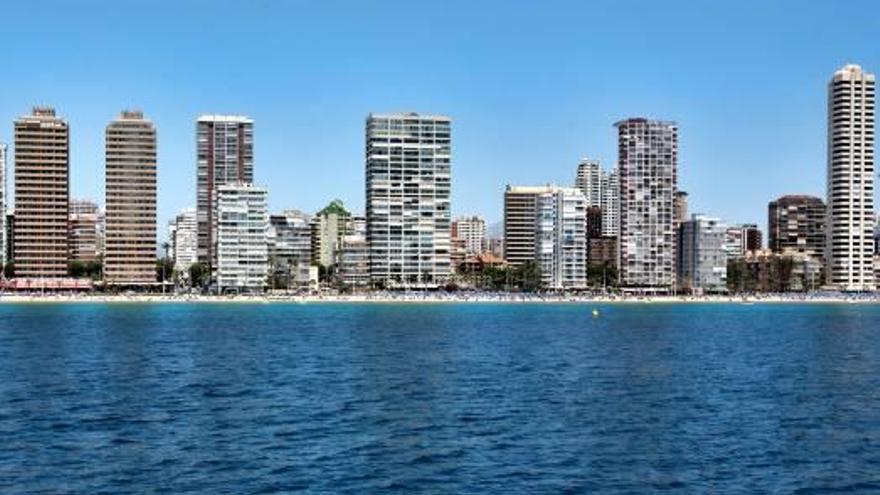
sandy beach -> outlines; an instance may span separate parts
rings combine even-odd
[[[835,294],[831,293],[811,294],[775,294],[740,296],[693,296],[577,295],[551,294],[479,293],[381,293],[346,295],[291,295],[277,294],[255,295],[222,295],[142,294],[14,294],[0,294],[0,303],[204,303],[208,304],[237,303],[263,304],[270,303],[373,303],[382,304],[417,303],[421,304],[434,303],[515,303],[519,304],[600,303],[648,304],[655,303],[736,303],[744,304],[767,303],[805,303],[880,304],[880,294]]]

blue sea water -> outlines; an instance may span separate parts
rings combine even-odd
[[[0,304],[0,493],[652,493],[880,493],[880,306],[857,305],[617,304],[600,305],[408,304]]]

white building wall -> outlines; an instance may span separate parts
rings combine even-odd
[[[268,245],[267,241],[268,221],[266,198],[267,192],[265,188],[243,183],[219,186],[217,197],[218,212],[217,217],[217,263],[216,276],[218,291],[226,292],[262,291],[268,284]]]

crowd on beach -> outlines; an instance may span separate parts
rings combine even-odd
[[[593,302],[612,303],[616,302],[667,303],[702,302],[731,303],[777,302],[782,303],[804,302],[823,303],[837,302],[850,303],[880,303],[880,292],[855,294],[832,292],[782,293],[765,293],[730,295],[659,295],[603,293],[519,292],[460,291],[456,292],[434,291],[377,291],[350,294],[328,293],[290,293],[280,292],[255,295],[216,295],[177,293],[161,294],[127,293],[112,294],[102,293],[0,293],[0,302],[214,302],[380,302],[403,303],[409,302],[432,303],[582,303]]]

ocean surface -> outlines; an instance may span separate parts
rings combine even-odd
[[[0,493],[353,493],[880,493],[880,306],[845,304],[814,305],[656,304],[571,304],[0,304]]]

